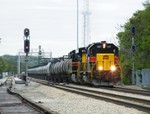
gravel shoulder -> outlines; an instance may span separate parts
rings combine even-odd
[[[31,82],[31,86],[26,86],[23,84],[12,84],[15,86],[13,86],[15,91],[31,100],[40,104],[48,108],[61,114],[89,114],[93,113],[98,114],[136,114],[148,114],[141,111],[131,108],[118,105],[112,103],[106,102],[102,100],[98,100],[91,98],[86,97],[68,92],[51,87],[40,84],[39,83]]]

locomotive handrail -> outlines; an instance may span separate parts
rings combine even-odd
[[[80,68],[81,70],[80,62],[78,62],[78,67],[77,72],[77,76],[80,76]]]
[[[82,68],[84,67],[83,66],[86,64],[82,62],[78,62],[78,63],[77,76],[80,76],[80,73],[84,71],[86,70]]]
[[[93,63],[95,64],[92,63],[91,74],[91,79],[93,77],[93,73],[92,73],[95,66],[96,66],[97,62]]]

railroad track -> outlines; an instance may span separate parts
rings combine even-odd
[[[146,96],[150,96],[150,91],[146,90],[139,90],[126,88],[118,87],[114,87],[116,88],[110,88],[112,89],[107,88],[110,90],[123,92],[135,94],[140,95]],[[105,89],[105,88],[104,87],[104,89]]]
[[[132,89],[120,87],[117,86],[113,87],[109,88],[111,87],[92,87],[88,85],[81,85],[83,86],[93,88],[98,88],[106,90],[114,91],[121,92],[129,93],[133,94],[146,96],[150,96],[150,90],[142,90]],[[80,86],[80,85],[79,84],[79,86]]]
[[[10,113],[14,113],[15,114],[20,113],[24,114],[24,113],[28,114],[26,113],[35,114],[55,114],[56,112],[51,111],[44,107],[24,97],[19,94],[14,92],[12,87],[12,83],[13,79],[11,78],[7,78],[7,79],[3,85],[3,86],[0,87],[0,114]]]
[[[61,85],[49,85],[50,86],[63,90],[78,94],[97,99],[104,100],[108,102],[117,103],[115,104],[123,105],[129,107],[130,107],[146,112],[150,113],[150,100],[148,100],[140,98],[133,97],[121,95],[119,95],[111,93],[111,90],[109,93],[105,92],[103,92],[95,90],[89,89],[78,87],[67,85],[63,85],[63,84]],[[43,84],[48,85],[48,81],[39,80],[41,81],[37,80],[35,81]]]

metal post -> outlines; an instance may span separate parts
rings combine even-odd
[[[28,71],[27,73],[28,65],[28,54],[26,54],[26,81],[25,85],[28,86]]]
[[[134,41],[135,31],[135,27],[132,27],[131,31],[132,35],[132,42],[131,47],[132,61],[132,84],[135,84],[134,71],[134,60],[135,46]]]
[[[41,49],[41,45],[39,45],[38,58],[38,64],[42,63],[41,62],[41,57],[42,53]]]
[[[50,52],[50,60],[52,60],[52,52]]]
[[[78,29],[79,23],[79,15],[78,17],[79,13],[79,7],[78,0],[77,1],[77,50],[79,47],[79,33]]]
[[[132,56],[132,84],[135,84],[134,71],[134,56]]]
[[[134,52],[132,52],[132,84],[135,84],[134,73]],[[132,36],[132,47],[134,44],[134,36]]]
[[[20,76],[20,51],[18,54],[18,76]]]

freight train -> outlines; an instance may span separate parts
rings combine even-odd
[[[94,85],[101,85],[112,86],[120,80],[120,68],[118,62],[118,47],[111,43],[106,43],[106,41],[102,41],[102,42],[93,43],[85,47],[80,48],[77,50],[70,51],[67,58],[62,58],[52,59],[47,65],[41,66],[35,68],[31,68],[27,70],[29,76],[33,78],[37,78],[47,80],[50,82],[57,83],[75,82],[76,83],[88,83]]]

